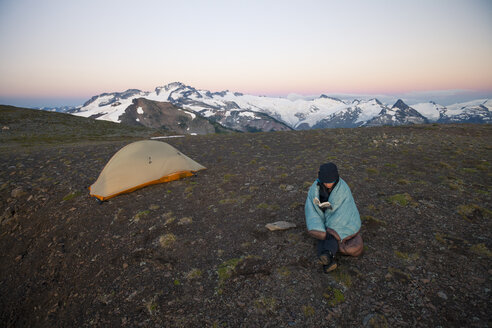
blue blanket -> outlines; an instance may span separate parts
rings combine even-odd
[[[360,216],[356,205],[349,187],[340,177],[339,181],[331,192],[328,200],[331,204],[331,208],[326,209],[324,213],[315,202],[315,198],[319,200],[319,187],[316,180],[309,190],[305,205],[305,213],[307,229],[310,230],[324,231],[328,228],[332,229],[337,232],[341,240],[358,232],[361,226]]]

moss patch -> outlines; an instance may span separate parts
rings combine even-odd
[[[327,288],[323,294],[323,298],[327,299],[329,305],[333,307],[345,301],[345,299],[344,295],[342,291],[338,289],[330,287],[327,287]]]
[[[136,214],[133,218],[133,219],[135,222],[139,222],[139,220],[147,216],[150,212],[150,210],[145,210],[143,211],[142,211]]]
[[[232,258],[220,264],[217,269],[217,273],[219,278],[219,285],[223,284],[223,282],[231,277],[236,267],[239,263],[241,260],[241,258]]]
[[[388,197],[388,202],[392,204],[396,204],[400,206],[404,207],[413,202],[413,200],[411,196],[407,193],[402,193],[404,194],[396,194],[392,196]]]
[[[73,192],[72,192],[63,197],[63,201],[68,201],[73,199],[81,195],[83,193],[79,191],[75,191]]]

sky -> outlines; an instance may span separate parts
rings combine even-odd
[[[169,1],[165,0],[0,0],[0,103],[21,106],[46,106],[79,105],[99,93],[121,91],[133,88],[150,91],[159,86],[178,81],[199,89],[214,91],[228,90],[249,94],[274,96],[357,95],[406,96],[413,99],[448,101],[492,96],[492,0],[280,0]]]

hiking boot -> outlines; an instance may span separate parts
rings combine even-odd
[[[334,256],[329,252],[325,252],[327,253],[322,253],[319,257],[319,261],[323,266],[323,270],[326,274],[327,273],[336,269],[337,268],[337,264],[335,261]]]
[[[329,253],[324,253],[319,256],[319,260],[320,264],[324,265],[328,265],[330,263],[330,259],[331,257]]]
[[[328,273],[336,269],[337,268],[337,264],[334,259],[330,261],[332,262],[326,265],[323,265],[323,271],[324,273]]]

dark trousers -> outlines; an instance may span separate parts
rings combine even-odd
[[[318,240],[317,249],[317,253],[318,257],[322,254],[331,252],[332,255],[335,256],[338,250],[338,242],[334,236],[329,233],[326,233],[326,239],[324,240]]]

